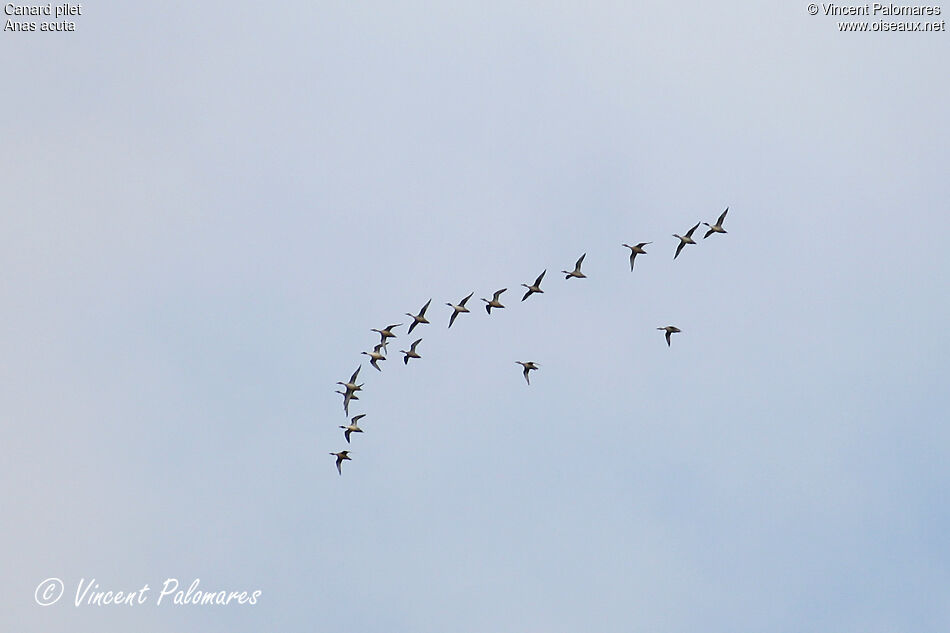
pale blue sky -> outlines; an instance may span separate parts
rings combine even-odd
[[[76,34],[0,33],[3,60],[0,234],[0,414],[3,420],[0,627],[25,633],[72,631],[649,632],[943,632],[950,626],[950,429],[949,256],[950,143],[947,33],[839,33],[832,18],[808,16],[803,2],[629,5],[625,3],[482,3],[451,7],[422,3],[189,3],[85,5]],[[397,352],[417,336],[396,338],[381,373],[364,364],[363,429],[339,478],[328,453],[346,448],[335,381],[347,379],[377,338],[369,329],[402,322],[432,296],[431,324],[417,329],[423,359],[404,367]],[[68,599],[83,576],[122,591],[199,578],[205,590],[263,590],[255,607],[73,607]],[[727,235],[711,237],[672,260],[678,234],[728,207]],[[52,575],[67,582],[63,602],[43,609],[32,601],[37,583]],[[473,310],[447,331],[447,306],[474,290]],[[521,303],[519,288],[546,267],[545,294]],[[631,275],[621,242],[653,241]],[[505,310],[486,316],[478,299],[506,285]],[[585,251],[587,280],[556,275]],[[514,360],[540,361],[528,388]],[[682,327],[668,349],[658,325]]]

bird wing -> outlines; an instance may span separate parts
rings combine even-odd
[[[534,284],[535,286],[539,286],[542,280],[546,273],[546,268],[538,277],[535,282]]]
[[[464,307],[467,301],[473,296],[474,292],[474,291],[469,294],[469,295],[462,299],[459,305]]]
[[[450,321],[448,327],[450,328],[454,322],[459,313],[458,311],[453,309],[453,313],[450,318]]]
[[[363,417],[367,414],[361,414],[354,416],[351,420],[352,423],[355,424]]]
[[[498,300],[501,294],[505,292],[508,288],[504,288],[493,293],[493,300],[496,301]]]
[[[668,344],[668,348],[670,346],[671,336],[672,332],[670,330],[666,330],[665,337]]]
[[[724,211],[719,217],[717,221],[717,225],[721,227],[724,220],[729,209],[728,206]]]
[[[349,382],[354,385],[361,368],[361,364],[358,368],[352,375]]]
[[[533,292],[529,287],[527,291],[524,295],[522,299],[522,301],[526,300]]]
[[[420,343],[422,339],[420,338],[413,342],[410,347],[411,351],[415,351],[416,346]]]
[[[586,256],[586,252],[578,259],[575,266],[575,270],[579,272],[582,264]]]
[[[526,380],[529,385],[530,385],[529,373],[530,369],[528,365],[526,365],[525,364],[523,373]]]
[[[339,474],[342,475],[341,465],[343,460],[342,456],[341,455],[337,455],[336,464],[337,469]]]
[[[677,248],[674,256],[674,260],[676,259],[685,245],[685,241],[681,240]]]
[[[636,251],[632,251],[629,259],[630,261],[630,270],[632,271],[634,270],[634,266],[635,258],[637,254]]]
[[[422,308],[421,308],[419,316],[421,317],[424,316],[426,311],[430,304],[432,299],[430,297],[430,300],[426,302]]]
[[[700,224],[700,222],[696,222],[698,223],[692,227],[685,235],[685,237],[691,237],[693,232],[697,229]]]
[[[350,443],[350,437],[351,431],[350,429],[346,429],[344,434],[346,439],[347,443]]]
[[[705,239],[715,232],[714,230],[710,228],[705,234],[703,239]]]

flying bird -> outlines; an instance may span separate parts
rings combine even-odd
[[[382,369],[377,365],[378,361],[386,360],[386,357],[379,350],[384,346],[380,343],[375,346],[372,352],[361,352],[361,354],[369,356],[371,360],[370,362],[379,372]]]
[[[340,429],[344,429],[344,433],[346,441],[349,445],[350,441],[350,437],[351,433],[363,433],[363,431],[358,425],[358,421],[367,414],[360,414],[351,418],[350,424],[345,426],[339,426]]]
[[[516,364],[521,364],[524,368],[523,374],[529,386],[530,385],[529,372],[532,370],[536,370],[539,368],[539,364],[535,362],[531,361],[528,362],[516,361]]]
[[[421,341],[421,338],[413,342],[410,347],[410,351],[402,350],[399,352],[405,354],[404,359],[404,364],[408,364],[410,358],[414,358],[418,359],[422,357],[415,351],[416,347]]]
[[[465,305],[468,300],[474,295],[474,291],[468,295],[461,300],[460,304],[456,305],[449,303],[445,304],[453,308],[453,312],[450,318],[448,327],[450,328],[459,314],[464,313],[471,312]]]
[[[426,311],[432,301],[431,297],[421,309],[418,315],[414,315],[410,313],[405,314],[413,318],[413,323],[410,325],[407,333],[411,333],[415,326],[419,324],[428,324],[429,322],[425,317]]]
[[[348,382],[337,382],[336,384],[343,385],[345,390],[344,397],[344,409],[346,414],[348,415],[348,407],[350,400],[357,399],[354,392],[361,390],[363,384],[356,384],[357,377],[361,369],[361,364],[352,375]]]
[[[651,242],[643,242],[632,246],[628,244],[623,244],[624,247],[631,249],[630,260],[630,270],[633,271],[634,267],[635,258],[637,254],[648,254],[643,248],[644,246],[653,243]]]
[[[337,393],[344,396],[345,399],[347,395],[346,392],[339,390],[335,390],[335,393]],[[355,395],[352,395],[348,398],[351,400],[359,400],[359,397]]]
[[[674,333],[678,333],[682,331],[676,326],[668,325],[669,326],[660,327],[656,329],[665,331],[665,337],[669,348],[671,344],[671,335]]]
[[[396,336],[392,331],[393,329],[402,325],[403,324],[392,324],[383,329],[376,329],[374,328],[370,330],[380,334],[381,338],[380,342],[382,346],[383,350],[388,352],[387,345],[387,338],[395,338]]]
[[[546,273],[546,268],[537,278],[532,285],[524,284],[520,284],[528,289],[524,296],[523,295],[522,301],[526,300],[531,294],[536,293],[541,293],[545,292],[539,287],[543,278]]]
[[[499,298],[501,294],[505,292],[508,289],[506,288],[494,292],[491,300],[481,298],[482,301],[486,302],[486,312],[490,315],[492,308],[505,308],[505,306],[499,302]]]
[[[332,452],[328,454],[336,456],[336,466],[339,474],[342,475],[341,463],[345,460],[352,460],[349,456],[350,451],[346,450],[336,453]]]
[[[570,271],[562,270],[561,272],[566,274],[565,279],[576,278],[587,278],[581,271],[581,266],[586,256],[586,252],[576,262],[574,270],[569,272]]]
[[[693,233],[698,227],[700,223],[698,221],[684,236],[680,236],[675,234],[673,236],[678,238],[680,242],[677,248],[674,257],[674,261],[686,244],[697,244],[692,238]]]
[[[728,206],[723,213],[719,217],[715,224],[711,225],[704,222],[703,224],[709,227],[709,229],[704,236],[704,239],[707,238],[714,233],[720,233],[724,234],[728,232],[722,227],[722,225],[724,220],[729,209]]]

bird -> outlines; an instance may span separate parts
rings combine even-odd
[[[576,278],[587,278],[581,271],[581,266],[586,256],[586,252],[576,262],[574,270],[569,272],[570,271],[562,270],[561,272],[566,274],[565,279]]]
[[[486,312],[490,315],[492,308],[505,308],[505,306],[499,302],[499,298],[501,294],[505,292],[508,288],[503,288],[503,289],[496,291],[490,301],[484,298],[481,298],[482,301],[486,302]]]
[[[532,285],[524,284],[520,284],[528,289],[524,296],[523,295],[522,301],[526,300],[531,294],[536,293],[543,293],[544,291],[540,288],[540,284],[543,278],[546,273],[546,268],[537,278]]]
[[[407,333],[411,333],[415,326],[419,324],[428,324],[429,322],[425,317],[426,311],[432,301],[431,297],[421,309],[418,315],[414,315],[410,313],[405,314],[413,318],[413,323],[410,325]]]
[[[396,336],[392,331],[393,329],[402,325],[403,324],[392,324],[383,329],[376,329],[374,328],[370,330],[380,334],[381,338],[381,343],[383,350],[388,352],[387,347],[387,338],[395,338]]]
[[[344,397],[344,409],[346,414],[348,415],[348,407],[350,400],[357,399],[355,396],[355,392],[361,390],[363,384],[356,384],[357,377],[361,369],[361,364],[352,375],[348,382],[344,383],[339,381],[335,384],[343,385],[345,390]]]
[[[523,374],[529,386],[530,384],[529,371],[533,370],[537,370],[539,368],[539,364],[535,362],[531,361],[527,362],[520,361],[516,361],[516,364],[521,364],[524,368]]]
[[[656,329],[665,331],[665,337],[669,347],[671,344],[671,335],[674,333],[678,333],[682,331],[676,326],[668,325],[669,326],[660,327]]]
[[[337,390],[334,392],[342,395],[346,398],[347,394],[343,391],[339,390]],[[359,397],[355,395],[352,395],[348,398],[351,400],[359,400]]]
[[[474,291],[468,295],[461,300],[460,304],[456,305],[449,303],[445,304],[453,308],[453,314],[451,315],[448,327],[450,328],[459,314],[465,312],[463,313],[471,312],[465,305],[468,300],[474,295]]]
[[[367,414],[360,414],[351,418],[350,424],[345,426],[339,426],[340,429],[344,429],[345,438],[348,444],[350,443],[350,433],[363,433],[363,431],[358,425],[358,421]]]
[[[692,234],[698,227],[700,223],[698,221],[684,236],[680,236],[675,234],[673,236],[678,238],[680,242],[677,248],[674,257],[674,261],[680,253],[683,248],[686,244],[697,244],[692,238]]]
[[[337,453],[332,452],[328,454],[336,456],[336,466],[339,474],[342,475],[341,463],[345,460],[352,460],[349,456],[349,450],[344,450]]]
[[[704,222],[703,224],[709,227],[709,229],[704,236],[704,239],[707,238],[714,233],[721,233],[725,234],[727,232],[722,226],[724,220],[729,209],[728,206],[724,211],[719,217],[715,224],[711,225]]]
[[[404,364],[408,364],[410,358],[414,358],[418,359],[422,357],[415,350],[416,346],[420,343],[422,339],[420,338],[413,342],[410,347],[410,351],[402,350],[399,352],[405,354],[404,359]]]
[[[633,271],[634,267],[635,258],[637,254],[648,254],[643,248],[644,246],[653,243],[651,242],[642,242],[644,243],[639,243],[634,246],[627,244],[623,244],[624,247],[631,249],[630,260],[630,270]]]
[[[361,354],[369,356],[371,359],[370,363],[379,371],[381,370],[377,363],[382,360],[386,360],[386,358],[380,351],[382,344],[377,344],[374,348],[372,352],[361,352]]]

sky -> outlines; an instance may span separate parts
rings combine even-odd
[[[155,631],[626,632],[938,632],[950,628],[950,427],[949,256],[950,143],[947,33],[839,33],[835,17],[808,14],[806,2],[714,3],[484,3],[248,2],[85,3],[71,33],[1,32],[4,131],[0,154],[0,415],[2,419],[0,628],[26,633]],[[255,605],[155,604],[166,578],[210,592],[261,592]],[[430,325],[399,329],[379,373],[362,357],[379,339],[370,329],[403,323],[431,297]],[[360,364],[362,429],[346,446],[339,386]],[[140,605],[74,605],[78,586],[93,578],[103,591],[151,590]],[[729,207],[724,234],[698,240],[673,261],[677,234]],[[40,583],[61,578],[62,600],[40,607]],[[545,269],[544,293],[521,302],[522,287]],[[650,242],[632,273],[622,243]],[[486,315],[480,300],[501,287],[506,308]],[[471,311],[446,328],[453,304],[472,291]],[[404,365],[397,351],[421,336],[420,359]],[[353,449],[340,477],[328,452]],[[583,252],[585,279],[563,278]],[[540,362],[527,386],[517,360]],[[668,348],[658,326],[681,327]]]

